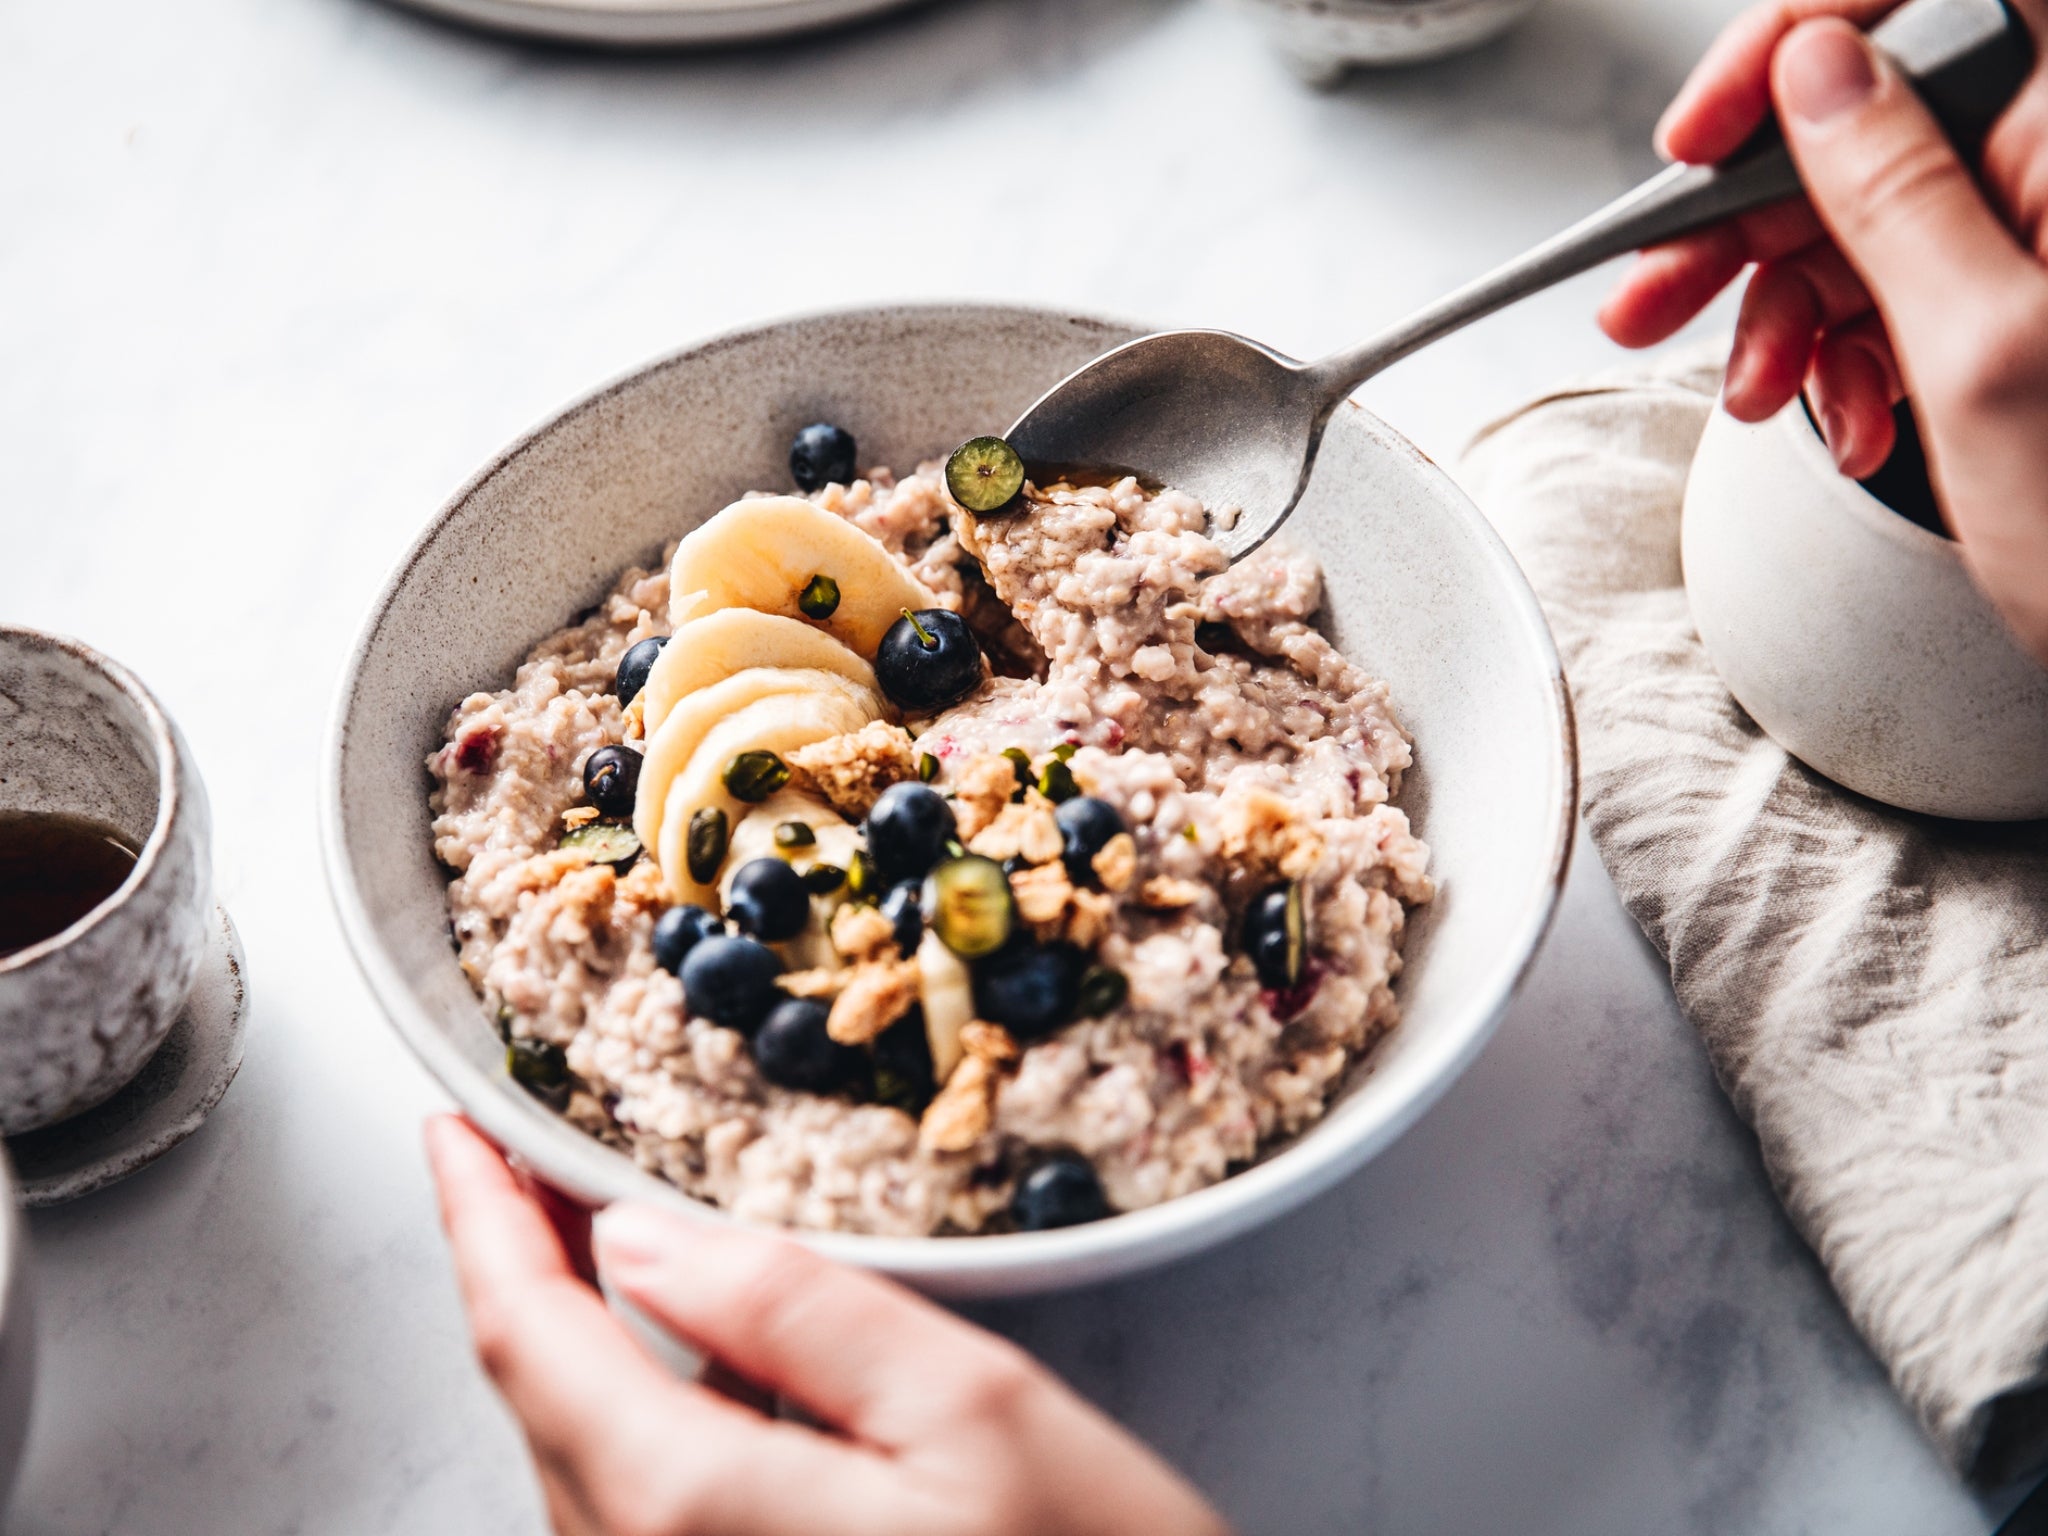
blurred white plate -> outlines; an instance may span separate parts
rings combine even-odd
[[[624,47],[737,42],[764,39],[828,27],[902,7],[914,0],[397,0],[401,4],[490,29],[561,40]]]

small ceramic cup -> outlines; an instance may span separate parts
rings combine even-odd
[[[1534,6],[1537,0],[1236,0],[1261,25],[1295,74],[1313,85],[1332,85],[1354,66],[1375,67],[1419,63],[1476,47],[1504,31]]]
[[[1745,425],[1717,409],[1704,434],[1687,483],[1681,552],[1689,604],[1701,639],[1731,693],[1767,734],[1806,765],[1853,791],[1905,810],[1958,819],[2008,822],[2048,816],[2048,673],[2026,653],[1969,578],[1954,541],[1915,523],[1839,472],[1808,415],[1795,403],[1764,424]]]
[[[211,912],[210,811],[199,775],[181,734],[148,691],[127,670],[82,644],[31,630],[0,626],[0,809],[84,816],[111,826],[140,850],[134,867],[118,890],[69,928],[0,961],[0,1134],[13,1135],[43,1126],[101,1103],[136,1076],[175,1021],[195,982]]]

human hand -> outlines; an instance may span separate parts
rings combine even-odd
[[[1753,262],[1724,389],[1725,407],[1740,420],[1763,421],[1805,389],[1842,472],[1860,478],[1881,467],[1895,443],[1891,406],[1911,396],[1937,494],[1974,577],[2026,646],[2048,665],[2048,63],[2040,64],[1984,145],[1981,189],[1905,81],[1858,32],[1894,7],[1896,0],[1767,0],[1728,27],[1688,80],[1659,127],[1659,144],[1673,159],[1715,162],[1738,148],[1774,106],[1809,194],[1645,253],[1608,298],[1600,323],[1618,343],[1641,347],[1666,339]],[[2038,41],[2048,36],[2048,0],[2013,0]]]
[[[524,1186],[493,1147],[462,1119],[430,1120],[426,1139],[478,1355],[527,1434],[552,1522],[563,1536],[1109,1536],[1225,1536],[1224,1523],[1175,1473],[1020,1351],[880,1278],[835,1266],[790,1240],[734,1226],[699,1225],[650,1207],[614,1206],[583,1232],[572,1214]],[[737,1393],[677,1379],[633,1341],[591,1284],[586,1233],[608,1281],[650,1317],[714,1361]],[[740,1401],[750,1387],[786,1395],[826,1429],[768,1418]]]

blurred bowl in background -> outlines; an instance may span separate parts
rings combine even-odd
[[[1717,409],[1705,431],[1692,468],[1684,503],[1682,554],[1689,604],[1702,642],[1734,697],[1772,739],[1811,768],[1857,793],[1908,811],[1966,820],[2013,821],[2048,816],[2048,673],[2026,653],[1969,577],[1954,541],[1911,520],[1839,472],[1807,413],[1795,405],[1762,424],[1744,424]]]
[[[395,0],[398,4],[492,31],[604,47],[633,48],[728,44],[766,40],[848,23],[913,3],[917,0]]]
[[[1503,32],[1532,8],[1538,0],[1235,0],[1262,26],[1296,75],[1315,85],[1333,84],[1354,66],[1377,67],[1419,63],[1476,47]]]

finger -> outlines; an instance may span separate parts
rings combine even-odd
[[[1787,38],[1776,57],[1772,78],[1790,144],[1817,211],[1873,295],[1910,375],[1925,367],[1937,377],[1972,366],[1968,353],[1986,331],[2008,323],[2014,296],[2039,272],[1999,222],[1933,119],[1902,77],[1854,29],[1837,20],[1804,23]]]
[[[1839,16],[1866,27],[1898,5],[1901,0],[1768,0],[1741,14],[1723,30],[1692,71],[1657,126],[1656,139],[1660,150],[1671,158],[1695,164],[1720,161],[1740,147],[1771,113],[1770,62],[1779,41],[1802,21],[1821,16]]]
[[[1778,412],[1798,393],[1813,358],[1821,331],[1871,311],[1872,299],[1844,256],[1831,245],[1819,245],[1783,261],[1766,263],[1753,276],[1744,297],[1724,393],[1727,409],[1740,420],[1761,421]]]
[[[991,1378],[1012,1382],[1037,1371],[1020,1352],[888,1281],[830,1263],[790,1240],[741,1228],[688,1222],[661,1210],[631,1205],[610,1207],[595,1221],[594,1238],[601,1270],[611,1283],[652,1316],[747,1378],[782,1394],[828,1424],[895,1451],[954,1427],[960,1404]]]
[[[1876,472],[1889,458],[1897,441],[1893,406],[1902,396],[1889,343],[1878,319],[1874,316],[1828,332],[1819,343],[1807,381],[1807,391],[1827,445],[1844,474],[1860,480]]]
[[[1599,311],[1598,323],[1610,338],[1624,347],[1638,348],[1660,344],[1685,325],[1743,270],[1748,261],[1740,231],[1729,224],[1646,250],[1622,278]]]
[[[514,1168],[515,1175],[524,1193],[538,1205],[557,1234],[574,1274],[588,1285],[595,1286],[596,1272],[590,1246],[591,1213],[590,1209],[533,1177],[526,1170]]]
[[[1620,282],[1600,312],[1600,324],[1617,343],[1633,347],[1653,345],[1667,339],[1706,306],[1748,263],[1778,260],[1825,240],[1825,232],[1809,204],[1795,199],[1758,210],[1725,224],[1646,250]]]
[[[523,1426],[553,1494],[582,1509],[589,1524],[594,1490],[615,1475],[637,1483],[629,1463],[610,1454],[624,1436],[638,1444],[657,1426],[660,1433],[691,1436],[693,1445],[729,1437],[732,1429],[708,1396],[701,1404],[630,1339],[594,1290],[581,1282],[555,1229],[494,1148],[463,1120],[439,1116],[426,1127],[428,1148],[479,1358]],[[646,1448],[664,1463],[671,1459],[656,1445]]]
[[[2031,29],[2039,56],[2034,73],[2010,107],[1996,122],[1983,147],[1981,179],[1996,201],[2008,225],[2039,259],[2048,262],[2048,0],[2016,0],[2016,6]]]

